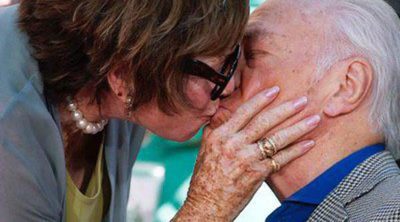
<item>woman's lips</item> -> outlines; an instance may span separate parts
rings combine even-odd
[[[217,111],[215,115],[212,118],[210,123],[210,127],[214,129],[220,126],[226,122],[231,118],[232,112],[229,110],[223,107],[220,107]]]

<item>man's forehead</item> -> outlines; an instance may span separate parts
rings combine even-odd
[[[248,25],[246,29],[246,37],[250,37],[255,38],[262,36],[263,37],[285,37],[296,38],[299,36],[308,36],[316,35],[320,34],[322,20],[319,16],[318,18],[314,15],[306,14],[300,9],[289,9],[283,14],[280,12],[282,11],[280,7],[272,6],[274,7],[269,7],[268,3],[265,4],[254,12],[251,16]]]
[[[274,29],[274,25],[268,22],[264,19],[256,19],[258,20],[253,20],[249,22],[248,26],[246,28],[246,38],[255,38],[264,37],[262,38],[268,37],[272,37],[275,35],[283,35],[282,31],[280,31],[275,28]]]
[[[292,28],[288,27],[282,27],[285,25],[276,25],[271,23],[267,23],[266,20],[257,20],[259,21],[249,23],[248,27],[246,28],[246,32],[244,40],[246,44],[257,45],[261,44],[266,45],[269,47],[281,47],[286,46],[290,42],[294,42],[292,43],[298,42],[298,32]]]
[[[246,29],[246,36],[252,36],[256,37],[261,35],[263,36],[267,36],[271,37],[275,35],[280,36],[286,36],[288,31],[291,30],[286,30],[284,26],[288,26],[292,20],[288,19],[294,17],[292,10],[286,7],[282,7],[283,4],[279,1],[273,1],[269,0],[262,5],[256,10],[251,14],[248,25]]]

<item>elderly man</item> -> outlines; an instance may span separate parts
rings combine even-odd
[[[400,145],[400,21],[393,8],[382,0],[269,0],[251,15],[247,36],[244,41],[245,49],[241,82],[241,90],[237,90],[233,96],[223,101],[219,114],[213,119],[217,122],[225,117],[239,105],[267,86],[279,85],[282,89],[282,93],[276,104],[293,97],[305,95],[310,99],[310,106],[303,112],[303,116],[296,116],[281,126],[289,125],[300,118],[318,112],[323,118],[318,130],[306,136],[316,141],[316,147],[306,155],[292,162],[267,181],[282,202],[281,206],[268,217],[266,221],[400,221],[400,171],[395,162],[394,156],[398,156]],[[269,141],[261,146],[270,150],[274,143]],[[272,134],[268,137],[276,142],[280,139]]]

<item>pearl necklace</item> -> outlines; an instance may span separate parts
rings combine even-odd
[[[72,119],[76,122],[76,126],[80,129],[86,134],[96,134],[104,129],[105,125],[109,124],[108,123],[108,120],[102,120],[96,123],[94,123],[87,121],[84,117],[82,113],[78,108],[76,104],[71,97],[67,97],[67,101],[68,103],[67,107],[71,114]]]

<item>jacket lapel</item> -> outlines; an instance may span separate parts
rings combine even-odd
[[[388,151],[384,151],[369,158],[354,169],[328,196],[316,209],[311,216],[308,221],[346,221],[350,218],[346,209],[347,205],[363,195],[369,192],[379,183],[388,178],[399,174],[400,171],[394,160],[393,156]]]
[[[346,221],[348,218],[348,214],[345,209],[343,202],[337,194],[333,192],[320,204],[307,221],[309,222],[334,221]]]

